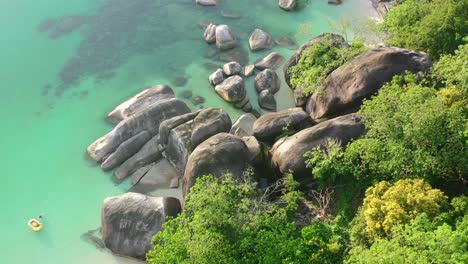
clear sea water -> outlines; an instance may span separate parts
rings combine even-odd
[[[256,28],[263,28],[276,38],[286,36],[294,38],[300,44],[314,36],[330,30],[329,20],[338,22],[340,18],[359,19],[375,15],[368,0],[345,0],[341,6],[329,6],[326,0],[303,0],[300,10],[288,13],[278,9],[276,0],[220,0],[221,4],[218,8],[205,8],[195,5],[193,0],[16,0],[12,1],[0,0],[0,105],[4,115],[1,121],[0,136],[0,165],[3,184],[0,193],[0,264],[31,264],[134,263],[130,260],[114,256],[107,251],[99,249],[82,239],[82,234],[100,226],[100,208],[105,197],[122,194],[128,190],[130,182],[114,185],[109,174],[103,172],[88,161],[85,154],[86,146],[113,127],[104,120],[105,115],[124,99],[151,85],[172,82],[181,75],[189,81],[182,87],[173,87],[178,95],[187,90],[206,99],[203,107],[222,107],[230,113],[233,120],[241,113],[220,99],[206,81],[213,64],[222,65],[209,58],[212,49],[202,39],[203,32],[197,24],[202,19],[230,25],[239,37],[246,49],[249,34]],[[290,90],[284,84],[277,96],[279,110],[293,105]],[[39,233],[32,232],[26,225],[28,219],[45,213],[44,230]],[[219,14],[221,10],[240,12],[241,19],[224,18]],[[288,58],[294,52],[281,46],[272,48]],[[247,82],[250,97],[256,102],[252,78]],[[269,52],[249,54],[249,63]],[[57,26],[50,31],[46,31],[48,24]],[[187,101],[193,109],[198,108]]]

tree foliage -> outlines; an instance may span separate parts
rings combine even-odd
[[[387,44],[419,50],[428,52],[434,59],[445,53],[453,53],[459,45],[463,43],[463,37],[468,36],[468,24],[467,20],[468,14],[468,0],[406,0],[396,7],[391,9],[383,22],[380,26],[380,31],[386,34],[385,40]]]

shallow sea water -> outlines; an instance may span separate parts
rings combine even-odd
[[[267,52],[248,53],[247,42],[249,34],[256,28],[262,28],[275,37],[289,36],[302,43],[317,35],[330,30],[329,20],[336,21],[343,17],[360,19],[375,15],[368,0],[345,0],[341,6],[329,6],[326,0],[304,0],[298,12],[285,12],[278,8],[276,0],[220,0],[220,6],[215,8],[196,6],[193,0],[44,0],[40,1],[24,0],[7,1],[0,0],[0,103],[3,114],[0,131],[0,165],[4,188],[0,193],[1,218],[0,263],[10,264],[43,263],[51,264],[60,263],[78,264],[87,263],[134,263],[130,260],[114,256],[107,251],[98,249],[81,238],[83,234],[100,226],[100,209],[104,198],[125,193],[130,187],[129,180],[117,186],[111,180],[110,173],[105,173],[88,161],[84,151],[89,144],[112,128],[104,119],[105,115],[123,100],[152,85],[172,82],[182,76],[188,80],[182,88],[172,85],[177,95],[188,90],[195,96],[203,96],[206,100],[203,107],[222,107],[229,112],[233,121],[242,113],[222,100],[209,85],[207,79],[212,67],[223,64],[209,57],[213,49],[202,40],[203,30],[196,24],[203,19],[228,24],[240,38],[242,47],[247,51],[250,63],[272,51],[277,51],[287,59],[294,51],[278,46]],[[293,106],[292,94],[284,83],[277,96],[278,110]],[[39,233],[32,232],[26,225],[28,219],[45,213],[44,230]],[[241,19],[223,18],[220,10],[240,12]],[[247,89],[252,102],[256,103],[252,77],[247,80]],[[198,108],[188,100],[187,104],[194,110]],[[46,31],[48,24],[52,30]]]

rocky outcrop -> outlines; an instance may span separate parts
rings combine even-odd
[[[159,125],[165,120],[169,118],[190,112],[190,110],[185,103],[177,99],[173,98],[156,102],[148,106],[143,110],[136,113],[119,123],[113,130],[90,145],[87,149],[89,156],[95,161],[99,163],[114,152],[122,143],[141,132],[146,130],[152,136],[156,135],[159,129]]]
[[[223,72],[228,76],[236,75],[240,74],[240,73],[242,69],[241,65],[237,62],[233,61],[234,62],[230,62],[223,65]]]
[[[224,81],[224,77],[223,70],[221,69],[217,69],[216,71],[209,76],[209,82],[213,85],[217,85],[223,82]]]
[[[155,87],[149,88],[145,90],[116,107],[112,112],[108,114],[107,119],[112,123],[116,124],[132,115],[141,110],[158,101],[175,97],[173,90],[167,85],[156,85]]]
[[[259,140],[265,142],[270,143],[274,142],[276,138],[286,132],[291,132],[306,128],[313,124],[310,118],[306,112],[301,108],[292,108],[281,111],[273,113],[269,113],[262,116],[256,120],[253,126],[253,135]]]
[[[241,137],[249,136],[253,135],[253,126],[255,122],[257,119],[253,114],[249,113],[240,116],[233,125],[231,129],[230,128],[230,133],[236,136]]]
[[[290,69],[298,64],[301,58],[304,51],[310,48],[316,44],[325,41],[329,41],[326,39],[331,39],[332,43],[337,47],[344,46],[348,45],[343,37],[339,35],[327,33],[314,38],[304,44],[296,51],[294,55],[289,58],[286,62],[283,67],[283,72],[286,82],[290,88],[295,90],[294,96],[296,105],[301,107],[305,105],[307,98],[304,97],[304,92],[298,88],[294,87],[293,86],[290,81],[291,77],[290,72],[289,74]]]
[[[119,146],[101,165],[101,167],[104,171],[113,169],[118,166],[138,152],[141,148],[152,136],[146,131],[141,131],[141,132],[132,137],[121,144]]]
[[[161,138],[160,143],[166,147],[165,155],[168,160],[182,175],[185,170],[186,164],[190,154],[197,146],[210,137],[216,134],[229,131],[232,124],[229,115],[223,110],[219,108],[207,108],[196,113],[184,115],[167,120],[160,125],[160,134]]]
[[[210,23],[205,30],[204,34],[204,38],[207,43],[211,44],[216,42],[216,27],[218,27],[214,24]]]
[[[247,137],[242,137],[242,139],[246,145],[248,150],[248,160],[251,165],[258,165],[261,160],[262,155],[262,151],[261,146],[257,139],[253,136],[245,136]]]
[[[336,140],[340,145],[344,146],[353,139],[360,137],[365,133],[365,128],[357,115],[353,114],[342,116],[318,124],[312,127],[303,130],[291,136],[281,139],[274,144],[270,152],[272,157],[272,165],[278,173],[286,173],[292,170],[297,180],[303,184],[311,181],[311,169],[306,167],[304,154],[314,148],[321,146],[325,146],[329,140]]]
[[[251,35],[249,39],[249,45],[251,50],[254,51],[258,51],[270,48],[272,46],[273,42],[271,35],[264,31],[260,29],[255,29],[253,33]]]
[[[119,168],[114,171],[114,176],[117,181],[120,181],[132,174],[142,167],[147,165],[161,158],[162,156],[162,150],[158,146],[158,140],[160,136],[156,135],[147,142],[143,146],[137,153],[125,161]]]
[[[216,6],[218,4],[218,0],[196,0],[195,2],[200,5],[205,6]]]
[[[255,87],[257,92],[260,92],[264,90],[269,90],[274,94],[279,91],[281,83],[281,82],[277,74],[273,70],[269,69],[266,69],[256,75],[255,82]]]
[[[215,88],[216,92],[225,100],[229,102],[237,102],[241,101],[246,97],[246,93],[245,86],[243,79],[239,76],[235,75],[230,77],[225,80],[220,84],[218,84]]]
[[[255,62],[255,67],[260,70],[269,69],[276,70],[280,65],[283,62],[284,58],[282,55],[276,52],[273,52]]]
[[[383,84],[392,80],[393,76],[406,73],[404,71],[417,72],[429,70],[432,64],[427,54],[393,47],[379,47],[360,55],[344,65],[338,68],[329,75],[308,101],[306,109],[313,119],[318,120],[322,120],[357,111],[362,103],[363,99],[368,98],[376,93],[383,85]]]
[[[220,25],[216,27],[216,44],[217,48],[224,51],[224,50],[228,50],[234,48],[237,44],[237,38],[230,28],[226,25]]]
[[[278,4],[283,10],[290,11],[296,8],[297,4],[297,0],[279,0]]]
[[[152,238],[158,231],[162,230],[162,226],[165,221],[166,217],[175,216],[181,212],[180,202],[175,198],[151,197],[136,193],[127,193],[121,196],[105,198],[102,210],[102,236],[105,246],[118,255],[128,256],[144,260],[147,252],[153,248],[151,242]]]
[[[198,177],[209,174],[216,176],[229,172],[235,177],[241,176],[249,158],[248,149],[243,140],[233,135],[226,133],[221,133],[211,137],[198,146],[191,154],[188,160],[184,175],[183,188],[185,197],[193,185]]]
[[[277,103],[274,97],[274,94],[269,90],[263,90],[259,93],[258,98],[258,102],[260,107],[266,110],[271,111],[276,111],[277,107]]]

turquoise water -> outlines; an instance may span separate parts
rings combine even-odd
[[[105,197],[121,194],[128,190],[130,182],[114,185],[109,174],[103,172],[88,161],[85,155],[86,146],[113,127],[104,121],[105,115],[124,99],[151,85],[172,82],[182,75],[188,82],[182,87],[173,87],[177,94],[187,90],[206,98],[205,107],[224,107],[235,118],[241,113],[220,99],[208,84],[207,77],[211,70],[206,69],[207,63],[222,65],[208,57],[212,48],[207,46],[201,38],[203,32],[196,23],[203,19],[229,24],[242,40],[242,45],[246,48],[249,33],[255,28],[262,28],[276,37],[290,36],[302,43],[316,35],[329,30],[328,20],[337,21],[343,17],[360,19],[373,14],[368,0],[349,0],[340,6],[329,6],[325,0],[303,1],[302,9],[291,14],[278,9],[276,0],[224,0],[219,8],[203,8],[195,5],[193,0],[74,0],[70,1],[52,0],[18,0],[12,1],[0,0],[0,71],[1,89],[0,104],[4,112],[0,133],[0,158],[4,187],[0,193],[1,217],[0,263],[10,264],[43,263],[51,264],[60,263],[128,263],[132,261],[114,256],[83,240],[82,234],[100,226],[100,206]],[[277,96],[279,110],[292,106],[291,92],[284,84]],[[27,220],[45,213],[44,230],[38,234],[26,227]],[[45,19],[62,19],[62,30],[54,33],[44,31],[45,23],[38,27]],[[220,10],[238,11],[241,15],[240,19],[222,18]],[[251,101],[256,101],[251,77],[247,82]],[[276,51],[288,57],[294,52],[282,47],[274,47]],[[248,53],[250,62],[268,53]],[[189,106],[194,109],[199,108],[187,101]]]

